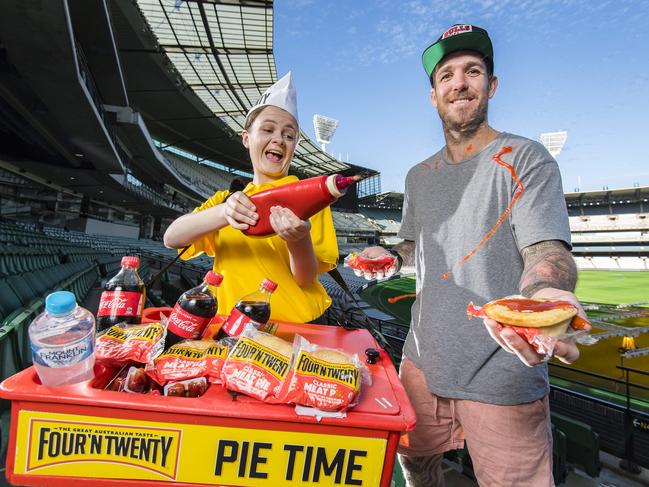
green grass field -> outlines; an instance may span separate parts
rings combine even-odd
[[[649,302],[649,272],[639,271],[618,271],[589,270],[580,272],[576,293],[581,302],[601,305],[600,310],[588,310],[591,321],[614,315],[620,317],[613,322],[622,326],[649,326],[649,304],[622,310],[615,308],[620,304],[629,304]],[[623,372],[615,366],[621,364],[619,349],[622,343],[622,337],[613,337],[602,340],[591,346],[580,345],[581,359],[571,366],[572,370],[550,369],[554,376],[574,380],[618,394],[623,394],[624,386],[605,379],[587,377],[577,371],[586,371],[619,380],[623,378]],[[383,281],[367,288],[362,294],[362,298],[374,307],[396,317],[395,322],[406,327],[410,325],[410,308],[415,298],[409,297],[391,305],[387,300],[392,297],[415,292],[415,279],[411,276]],[[649,371],[649,354],[624,361],[626,366]],[[636,346],[640,348],[649,347],[649,333],[644,333],[635,339]],[[629,380],[649,387],[649,376],[632,374]],[[645,401],[649,400],[649,392],[633,388],[631,393],[634,397]],[[605,330],[594,328],[593,334],[603,333]],[[636,316],[623,316],[630,312]],[[637,316],[639,312],[644,316]]]
[[[580,272],[576,292],[579,299],[584,302],[591,303],[615,305],[649,302],[649,272],[637,271],[618,271],[589,270]],[[415,292],[415,281],[414,276],[408,276],[403,278],[385,281],[370,287],[363,293],[363,298],[373,306],[387,313],[397,317],[399,322],[407,325],[410,320],[410,307],[414,299],[408,298],[391,305],[386,301],[389,297]]]
[[[611,304],[611,305],[649,302],[649,272],[639,271],[620,271],[588,270],[579,272],[576,294],[581,301],[602,304]]]

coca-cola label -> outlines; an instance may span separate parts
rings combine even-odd
[[[144,294],[131,291],[104,291],[101,296],[97,315],[98,317],[107,316],[141,316],[144,299]]]
[[[176,304],[170,315],[168,322],[168,330],[178,336],[185,338],[199,338],[204,329],[211,320],[213,318],[207,317],[207,318],[194,315],[186,311],[177,304]]]
[[[263,329],[263,324],[251,319],[236,308],[233,308],[230,314],[222,326],[222,330],[230,336],[233,337],[238,337],[243,331],[246,325],[250,323],[258,329]]]

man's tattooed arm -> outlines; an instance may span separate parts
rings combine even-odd
[[[404,240],[404,241],[396,245],[392,249],[392,251],[398,253],[402,260],[401,266],[399,270],[403,273],[415,273],[415,241]]]
[[[573,292],[575,288],[577,279],[577,270],[575,262],[568,248],[562,241],[553,240],[539,242],[523,249],[521,253],[524,263],[524,267],[519,286],[521,294],[527,297],[531,297],[541,289],[549,287]]]

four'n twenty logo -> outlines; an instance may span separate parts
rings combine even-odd
[[[83,461],[93,462],[98,461],[128,464],[152,470],[172,479],[176,477],[177,461],[180,442],[180,430],[154,428],[156,429],[123,427],[111,425],[65,422],[48,422],[36,426],[31,440],[36,442],[35,448],[31,448],[28,470],[34,468],[39,468],[49,465]],[[41,423],[37,420],[33,423]]]

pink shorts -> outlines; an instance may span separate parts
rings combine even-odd
[[[537,487],[553,486],[552,467],[552,445],[549,403],[547,396],[534,402],[510,406],[504,406],[465,400],[450,399],[437,396],[429,391],[424,374],[409,359],[403,359],[400,370],[400,378],[416,412],[417,420],[416,429],[402,435],[398,451],[401,455],[415,457],[441,454],[450,450],[463,448],[465,438],[479,485],[494,487],[527,485]]]

